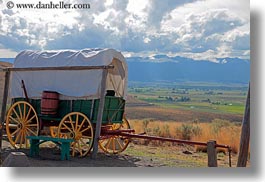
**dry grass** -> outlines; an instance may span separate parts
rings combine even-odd
[[[187,122],[158,121],[150,120],[130,120],[130,123],[133,129],[135,129],[136,133],[141,133],[145,132],[149,135],[165,137],[195,141],[206,142],[210,140],[216,140],[218,144],[223,144],[231,146],[234,153],[237,153],[238,151],[240,139],[240,134],[241,126],[237,125],[226,120],[216,119],[209,123]],[[151,144],[156,146],[165,145],[177,145],[170,143],[163,143],[159,141],[154,141],[138,140],[137,138],[138,144],[147,144],[151,143]],[[205,151],[205,147],[195,146],[196,151]],[[220,149],[221,152],[226,150]]]

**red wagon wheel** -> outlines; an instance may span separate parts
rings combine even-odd
[[[18,148],[28,148],[29,146],[29,140],[25,137],[30,136],[37,136],[39,132],[39,124],[37,115],[35,110],[28,102],[22,101],[18,101],[12,105],[8,111],[6,119],[6,132],[10,143],[13,147]]]
[[[130,139],[127,138],[122,136],[116,135],[112,136],[108,137],[110,138],[104,139],[99,140],[99,146],[104,152],[108,153],[117,154],[123,152],[127,147],[130,142]],[[122,123],[115,123],[111,125],[111,129],[109,130],[124,130],[129,129],[131,128],[127,119],[124,116]]]
[[[58,127],[58,132],[57,136],[64,138],[74,139],[74,142],[72,142],[71,147],[72,156],[74,156],[77,154],[82,157],[87,155],[90,151],[92,147],[93,143],[94,134],[92,125],[89,119],[83,114],[79,112],[74,112],[67,114],[61,121]]]

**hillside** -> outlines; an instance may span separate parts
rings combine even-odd
[[[221,63],[216,63],[208,61],[193,61],[195,60],[180,57],[176,57],[172,58],[165,56],[160,56],[153,59],[136,57],[127,58],[128,63],[129,75],[129,81],[134,81],[155,82],[159,81],[176,82],[182,81],[205,82],[234,83],[248,83],[250,79],[250,61],[247,60],[227,58],[223,60],[219,60]]]

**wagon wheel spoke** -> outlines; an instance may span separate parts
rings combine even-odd
[[[78,124],[78,120],[79,118],[78,117],[79,115],[76,116],[75,126],[75,130],[77,130]]]
[[[73,112],[68,114],[61,120],[61,121],[58,127],[58,132],[57,136],[62,137],[65,129],[69,131],[70,133],[69,135],[65,135],[64,134],[65,138],[71,138],[75,141],[71,144],[71,148],[72,152],[71,153],[73,157],[77,154],[82,157],[88,154],[90,151],[92,147],[94,135],[93,130],[92,124],[88,118],[83,114],[79,112]],[[69,125],[70,122],[71,128]],[[79,121],[80,119],[81,123]]]
[[[81,140],[77,141],[78,151],[79,151],[81,156],[83,156],[83,154],[79,141]]]
[[[91,127],[88,127],[84,129],[85,130],[79,131],[82,133],[86,131],[91,129]]]
[[[103,139],[100,140],[99,145],[99,146],[104,152],[109,153],[116,154],[121,152],[125,150],[127,147],[130,141],[131,140],[123,140],[123,136],[118,136],[119,135],[115,136],[111,136],[107,138]],[[124,117],[122,123],[113,124],[111,127],[111,130],[115,130],[130,129],[130,126],[128,120],[125,118]]]
[[[110,144],[111,144],[112,139],[111,137],[108,141],[107,139],[107,143],[105,144],[105,148],[108,149],[110,148]]]
[[[30,147],[29,146],[29,143],[26,137],[27,136],[29,136],[30,135],[26,129],[25,133],[26,132],[25,138],[26,148]]]
[[[28,102],[22,101],[18,101],[12,105],[8,111],[6,119],[6,131],[8,138],[9,141],[12,146],[16,148],[24,148],[29,146],[27,136],[34,135],[38,135],[39,128],[39,124],[37,115],[35,110]],[[14,122],[15,124],[15,130],[14,127]]]
[[[20,146],[21,149],[22,147],[22,143],[24,136],[24,132],[22,130],[20,140],[19,144],[20,143],[19,147]]]
[[[82,136],[82,138],[89,139],[93,139],[93,137],[91,136]]]
[[[33,115],[30,119],[26,121],[26,124],[30,123],[35,117],[36,119],[36,115]]]
[[[31,112],[32,108],[30,107],[25,118],[25,120],[27,120]]]
[[[22,131],[20,131],[16,137],[15,142],[16,144],[20,138]]]
[[[83,145],[83,146],[87,148],[88,146],[87,147],[87,143],[84,142],[83,139],[80,139],[80,141]]]
[[[62,123],[62,124],[68,131],[73,132],[73,130],[68,127],[65,123]],[[63,127],[62,129],[64,129]]]
[[[16,111],[14,106],[12,109],[13,114],[14,112],[17,118],[19,118],[20,118],[20,117]],[[10,107],[10,109],[11,109],[11,108]]]
[[[72,145],[71,149],[72,147],[72,156],[75,156],[75,152],[76,148],[75,149],[76,142],[73,142]]]
[[[80,127],[76,130],[79,131],[80,131],[80,130],[82,127],[85,121],[85,118],[84,118],[79,126]]]
[[[118,138],[114,141],[116,141],[120,147],[121,150],[123,147],[124,146],[120,143],[119,139],[120,141],[120,138]]]
[[[112,150],[115,151],[115,138],[112,138]]]
[[[19,121],[11,116],[8,117],[13,121],[15,121],[18,125],[20,122]]]
[[[73,132],[75,129],[75,128],[73,124],[73,122],[71,116],[67,117],[69,118],[69,121],[71,125]]]
[[[29,128],[26,129],[31,133],[31,134],[36,135],[37,133],[33,131]]]
[[[23,110],[24,108],[23,113],[23,119],[25,119],[26,113],[26,104],[24,102],[24,105]]]
[[[26,124],[27,127],[36,127],[38,125],[36,124]]]
[[[24,119],[23,116],[20,105],[22,104],[20,104],[18,105],[19,113],[21,115],[19,115],[21,119]]]
[[[13,132],[11,134],[13,137],[16,133],[20,131],[20,129],[18,128]]]

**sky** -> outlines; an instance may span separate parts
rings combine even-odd
[[[66,3],[90,3],[90,9],[20,9],[16,8],[8,9],[6,4],[10,0],[0,0],[0,57],[15,57],[17,53],[25,49],[38,50],[69,49],[100,48],[113,48],[122,52],[125,57],[148,57],[152,58],[156,55],[166,55],[170,57],[179,56],[189,58],[196,60],[205,60],[215,62],[219,61],[216,59],[233,58],[250,59],[250,9],[249,0],[134,0],[86,0],[64,1]],[[37,3],[40,1],[28,0],[13,0],[14,3]],[[41,0],[41,3],[50,3],[50,0]],[[58,3],[60,0],[53,0],[52,3]]]

